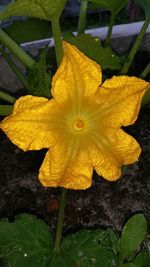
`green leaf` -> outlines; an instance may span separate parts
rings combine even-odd
[[[144,106],[150,102],[150,87],[145,94],[142,100],[142,106]]]
[[[4,262],[6,267],[26,267],[28,266],[33,267],[37,266],[38,267],[46,267],[50,266],[51,256],[52,258],[53,245],[53,241],[49,231],[49,227],[42,221],[38,219],[32,215],[24,214],[17,216],[15,222],[11,223],[6,219],[2,219],[0,222],[0,257]]]
[[[94,60],[99,64],[101,65],[102,69],[111,69],[109,70],[120,69],[121,67],[120,60],[118,56],[112,51],[110,47],[106,48],[103,47],[101,43],[99,38],[92,37],[91,35],[87,34],[82,34],[78,36],[66,36],[64,39],[70,43],[74,45],[80,50],[93,60]]]
[[[137,265],[133,263],[126,263],[124,264],[123,264],[119,267],[137,267]]]
[[[126,224],[125,225],[123,229],[121,237],[118,242],[118,247],[120,254],[120,256],[122,260],[127,259],[131,259],[136,250],[142,241],[144,241],[147,231],[147,224],[145,218],[142,214],[137,214],[130,218]]]
[[[55,254],[52,259],[51,264],[49,267],[77,267],[76,263],[69,253],[62,253],[58,254]]]
[[[111,228],[107,228],[107,231],[109,235],[110,240],[112,245],[112,249],[115,254],[117,254],[117,242],[118,244],[117,240],[118,242],[118,237],[117,236]]]
[[[25,20],[17,20],[12,23],[13,24],[6,28],[5,27],[5,32],[15,41],[18,43],[22,43],[27,42],[38,40],[51,37],[50,36],[50,23],[46,21],[37,19],[35,18],[29,18]],[[16,30],[17,28],[17,32]]]
[[[13,105],[0,105],[0,116],[6,116],[11,114],[13,110]]]
[[[28,78],[29,88],[29,93],[36,96],[40,96],[50,98],[51,94],[50,89],[51,81],[51,77],[50,73],[48,74],[46,70],[46,65],[45,61],[46,53],[47,51],[45,50],[41,53],[39,62],[36,63],[30,71],[29,69]]]
[[[150,0],[135,0],[136,4],[137,4],[144,10],[146,17],[149,13],[150,15]]]
[[[112,238],[110,232],[110,231],[98,229],[98,230],[91,231],[93,230],[83,230],[69,236],[65,238],[62,242],[61,248],[63,253],[69,252],[68,253],[68,255],[75,261],[77,265],[75,266],[80,266],[82,267],[84,266],[89,267],[87,266],[97,267],[101,266],[106,267],[113,267],[115,266],[116,256],[113,254],[112,249]]]
[[[97,4],[99,6],[109,10],[115,15],[127,4],[128,0],[90,0],[90,2]]]
[[[51,20],[55,17],[61,16],[60,15],[65,5],[66,1],[66,0],[21,0],[14,0],[16,1],[12,1],[0,15],[0,19],[2,20],[6,19],[11,16],[25,16],[34,17],[46,20]]]
[[[150,253],[149,255],[148,251],[144,250],[145,251],[140,252],[136,257],[134,261],[134,262],[137,266],[138,267],[149,267],[150,265]]]

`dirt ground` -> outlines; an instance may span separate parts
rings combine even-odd
[[[137,121],[133,126],[126,128],[126,131],[136,138],[141,145],[142,149],[142,153],[138,162],[126,168],[123,172],[121,179],[116,182],[109,182],[100,177],[95,172],[94,175],[92,187],[84,191],[77,191],[69,190],[67,195],[66,212],[64,230],[64,234],[85,228],[93,228],[110,226],[119,231],[120,231],[124,222],[134,213],[141,212],[146,216],[148,223],[150,222],[150,104],[140,111],[140,115]],[[27,212],[36,215],[44,220],[50,227],[54,234],[57,220],[57,213],[59,205],[60,188],[46,188],[41,185],[37,177],[38,170],[44,157],[46,150],[28,152],[24,152],[11,143],[3,132],[0,130],[0,217],[6,216],[12,221],[15,215],[20,213]]]

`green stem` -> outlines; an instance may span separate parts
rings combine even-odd
[[[17,77],[22,83],[25,88],[28,88],[29,86],[27,81],[24,76],[21,72],[19,68],[17,66],[11,59],[8,55],[4,50],[5,49],[1,49],[0,47],[0,51],[7,62],[8,64],[16,75]]]
[[[150,71],[150,62],[149,62],[145,69],[143,71],[140,75],[140,77],[144,79],[148,74]]]
[[[1,91],[0,92],[0,98],[12,104],[14,104],[16,100],[16,98],[8,94]]]
[[[2,116],[6,116],[11,114],[13,109],[13,105],[0,105],[0,115]]]
[[[111,13],[111,17],[110,20],[107,34],[105,42],[105,45],[108,46],[110,45],[110,43],[112,32],[113,27],[115,20],[115,14],[113,13]]]
[[[138,35],[135,42],[134,43],[134,44],[128,56],[127,60],[124,65],[122,69],[120,74],[126,74],[128,71],[131,64],[136,53],[143,38],[145,33],[150,21],[150,13],[146,18],[146,19],[139,34]]]
[[[20,60],[23,65],[29,68],[32,68],[35,62],[32,57],[29,56],[20,46],[7,35],[4,31],[0,29],[0,42],[9,49],[12,53],[13,54]]]
[[[62,191],[60,201],[60,205],[58,215],[58,220],[57,224],[55,240],[54,250],[57,254],[60,250],[60,245],[61,243],[63,226],[65,209],[65,204],[66,194],[67,190],[63,188]],[[52,29],[55,45],[55,49],[57,64],[57,66],[59,66],[63,57],[63,46],[61,38],[61,34],[59,21],[59,17],[56,17],[51,21],[52,25]]]
[[[51,22],[52,24],[52,29],[55,45],[56,57],[58,67],[59,66],[63,57],[63,47],[61,38],[61,34],[59,21],[59,17],[54,17],[56,18],[53,18]]]
[[[54,251],[58,253],[60,251],[60,247],[62,236],[63,224],[64,220],[65,206],[65,202],[67,190],[63,188],[62,191],[60,201],[60,205],[58,215],[58,220],[57,224],[56,233],[55,242]]]
[[[88,5],[88,1],[86,0],[82,1],[81,2],[80,11],[78,25],[78,35],[79,35],[83,33],[84,33],[85,29],[86,21],[87,9]]]

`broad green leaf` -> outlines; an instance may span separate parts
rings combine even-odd
[[[135,0],[135,1],[144,11],[146,15],[150,14],[150,0]]]
[[[72,257],[71,254],[67,253],[60,253],[58,254],[54,255],[51,262],[51,265],[47,267],[77,267],[76,263]]]
[[[21,0],[15,0],[13,1],[12,1],[0,15],[0,19],[3,20],[11,16],[25,16],[34,17],[46,20],[50,20],[56,17],[60,16],[61,13],[65,5],[66,1],[66,0]]]
[[[90,0],[90,2],[97,4],[99,6],[109,10],[115,15],[116,14],[127,4],[128,0]]]
[[[29,93],[36,96],[41,96],[45,97],[50,98],[51,94],[50,89],[51,81],[51,77],[50,73],[48,74],[46,70],[46,64],[45,60],[46,54],[46,50],[44,50],[40,56],[40,58],[39,62],[36,63],[31,70],[29,70],[28,78],[29,88]]]
[[[32,215],[23,214],[16,217],[16,220],[12,223],[5,219],[0,220],[0,257],[4,262],[6,267],[28,267],[26,266],[33,267],[49,267],[52,255],[53,249],[53,243],[52,238],[49,231],[49,227],[42,221],[38,219]]]
[[[134,254],[136,250],[141,243],[145,239],[147,231],[147,224],[145,218],[142,214],[137,214],[130,218],[128,222],[125,225],[122,231],[122,233],[121,237],[118,242],[118,247],[120,254],[121,258],[124,260],[125,258],[130,259]]]
[[[137,266],[138,267],[150,267],[150,256],[149,252],[145,250],[145,251],[140,252],[136,257],[134,261],[134,262]]]
[[[25,20],[17,20],[13,22],[10,26],[4,29],[7,34],[15,41],[18,43],[22,43],[27,42],[38,40],[51,37],[50,36],[50,27],[49,22],[42,20],[34,18],[29,18]],[[17,32],[16,30],[17,28]]]
[[[78,36],[68,36],[64,38],[65,40],[74,45],[91,59],[96,61],[97,63],[101,65],[102,69],[111,69],[109,70],[120,69],[121,67],[120,60],[118,56],[112,51],[110,47],[106,48],[103,47],[101,43],[99,38],[92,37],[91,35],[87,34],[82,34]]]
[[[112,238],[109,231],[105,230],[97,229],[99,230],[85,230],[79,231],[79,232],[66,237],[62,242],[62,244],[61,248],[63,253],[67,252],[70,257],[76,262],[77,266],[81,266],[82,267],[84,266],[89,267],[87,266],[97,267],[101,266],[106,267],[114,267],[116,259],[115,256],[112,251],[112,242],[111,238]]]

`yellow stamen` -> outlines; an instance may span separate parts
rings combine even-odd
[[[84,126],[84,121],[80,119],[76,119],[73,123],[73,127],[72,125],[73,129],[73,130],[78,131],[79,131],[83,130]]]

